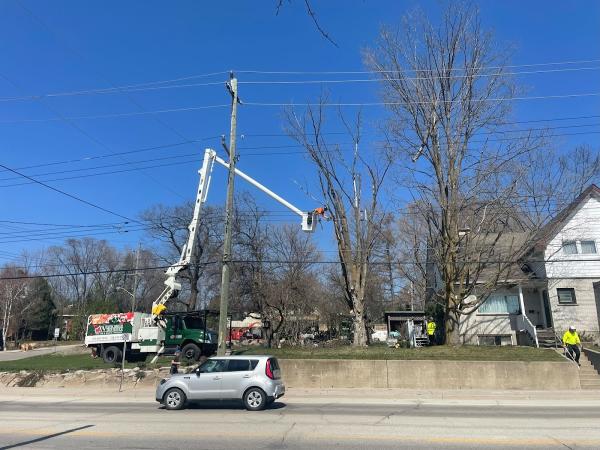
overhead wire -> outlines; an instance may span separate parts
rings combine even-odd
[[[0,167],[5,169],[31,181],[32,182],[40,185],[67,197],[112,215],[119,217],[128,221],[134,222],[138,222],[137,220],[131,219],[121,214],[86,200],[57,188],[35,179],[29,176],[9,167],[3,164],[0,164]]]
[[[16,119],[1,119],[0,123],[10,124],[21,123],[47,122],[65,120],[86,120],[141,116],[148,115],[195,111],[219,108],[229,108],[230,104],[214,104],[189,107],[151,110],[117,113],[90,115],[71,116],[60,118]],[[328,103],[302,102],[266,102],[244,101],[243,105],[253,107],[314,107],[318,106],[327,107],[380,107],[397,106],[411,104],[429,104],[433,101],[389,102],[332,102]],[[600,96],[600,92],[586,93],[546,95],[511,97],[503,97],[479,99],[473,99],[472,102],[496,102],[562,99],[592,97]],[[439,100],[438,103],[455,103],[460,102],[463,100]]]
[[[258,85],[333,84],[383,82],[409,80],[414,81],[436,79],[457,79],[470,77],[475,78],[512,75],[524,75],[599,70],[600,67],[594,67],[586,67],[551,69],[528,71],[481,73],[474,75],[435,75],[429,76],[394,78],[389,77],[381,78],[351,79],[330,79],[308,80],[240,80],[237,84]],[[212,86],[223,86],[223,81],[211,82],[161,85],[157,86],[158,82],[134,85],[106,88],[102,88],[74,91],[58,92],[16,97],[0,97],[0,102],[20,101],[73,96],[107,94],[142,92]],[[169,83],[174,80],[164,80],[163,84]],[[383,72],[371,72],[378,74],[387,73]]]
[[[0,276],[0,280],[10,280],[66,277],[92,275],[111,273],[128,273],[168,269],[171,265],[155,265],[135,268],[116,268],[80,271],[64,273],[33,274],[9,276]],[[307,265],[339,265],[341,261],[335,260],[296,260],[274,259],[259,260],[245,259],[233,259],[229,262],[233,264],[251,264],[284,265],[300,264]],[[461,264],[512,264],[519,263],[519,260],[497,259],[483,260],[458,260],[457,262]],[[577,262],[594,262],[599,260],[591,258],[586,258],[582,259],[549,259],[529,260],[530,263],[554,263],[566,264]],[[395,260],[391,261],[371,261],[369,264],[373,266],[404,265],[417,265],[422,263],[411,260]],[[207,261],[188,264],[191,266],[204,266],[221,264],[221,261]]]
[[[109,158],[122,154],[131,154],[185,145],[198,143],[215,139],[220,139],[220,135],[215,135],[196,139],[160,145],[140,148],[105,154],[97,155],[91,155],[80,158],[43,163],[25,166],[16,167],[15,170],[20,170],[57,165],[85,162],[93,160]],[[575,120],[600,118],[600,115],[585,115],[583,116],[559,117],[527,120],[521,121],[514,121],[499,123],[498,126],[518,125],[519,124],[532,123]],[[487,134],[493,134],[505,132],[525,132],[533,130],[539,130],[591,126],[596,124],[584,124],[582,125],[571,125],[563,127],[548,127],[533,129],[521,129],[503,130],[484,132]],[[243,137],[291,137],[287,133],[239,133]],[[321,135],[346,135],[348,132],[322,132]],[[256,148],[266,148],[264,145],[259,147],[241,147],[240,150]],[[281,146],[273,146],[272,148],[284,148]],[[258,156],[258,154],[250,154],[250,156]],[[0,168],[0,172],[4,171]]]
[[[108,164],[104,165],[40,173],[32,175],[42,177],[77,172],[86,172],[113,167],[118,167],[184,158],[193,158],[188,160],[148,165],[137,167],[62,177],[45,179],[43,181],[49,182],[70,180],[123,173],[145,169],[162,168],[200,162],[203,160],[198,157],[198,153],[186,153],[188,154],[166,156],[162,157]],[[600,126],[600,124],[579,125],[513,130],[507,130],[481,133],[481,134],[524,133],[558,129]],[[298,151],[270,152],[258,152],[242,153],[245,157],[262,156],[279,156],[303,154],[308,154],[307,149]],[[517,141],[525,138],[522,136],[507,136],[509,137],[488,138],[481,140],[470,140],[468,144],[485,144],[495,142]],[[588,135],[600,134],[600,131],[590,131],[567,133],[554,133],[541,136],[546,139],[569,136]],[[240,148],[240,150],[249,149],[303,148],[303,145],[297,144],[295,145],[257,146]],[[33,182],[22,182],[18,183],[0,184],[0,188],[20,186],[31,184]],[[347,143],[335,143],[327,144],[330,148],[354,144],[349,142]],[[7,177],[0,178],[0,182],[14,180],[20,177]],[[344,151],[342,149],[337,148],[323,151],[330,152]],[[372,143],[376,145],[382,145],[387,144],[383,141]],[[50,165],[59,163],[48,163]]]

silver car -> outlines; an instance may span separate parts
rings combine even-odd
[[[252,355],[244,356],[211,357],[197,367],[193,372],[176,374],[167,379],[162,379],[157,387],[155,400],[165,405],[166,409],[175,410],[183,408],[188,401],[203,400],[214,400],[241,399],[246,409],[254,411],[261,410],[285,394],[285,387],[281,379],[281,372],[277,359],[271,356],[263,356]]]

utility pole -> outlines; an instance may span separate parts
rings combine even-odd
[[[217,356],[225,356],[226,350],[228,315],[228,307],[230,280],[231,246],[232,236],[234,191],[235,169],[235,165],[237,160],[236,151],[236,126],[238,97],[237,80],[231,72],[229,81],[226,86],[232,98],[232,103],[230,133],[230,140],[228,152],[229,156],[229,167],[226,204],[225,234],[222,264],[222,275],[220,295],[220,307],[218,341]]]
[[[132,304],[131,311],[134,312],[135,310],[136,302],[136,298],[138,279],[139,257],[140,257],[141,243],[138,243],[138,247],[136,251],[136,260],[134,276],[134,280],[132,294]]]

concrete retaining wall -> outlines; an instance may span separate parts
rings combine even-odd
[[[279,360],[286,386],[296,388],[395,388],[418,389],[514,389],[550,390],[580,389],[579,373],[575,366],[566,362],[519,362],[509,361],[487,362],[462,361],[334,360]]]

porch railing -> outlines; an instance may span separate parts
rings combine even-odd
[[[534,340],[536,347],[539,348],[539,344],[536,327],[535,327],[527,316],[523,313],[522,313],[520,317],[521,317],[522,325],[522,330],[528,333],[530,337]]]

